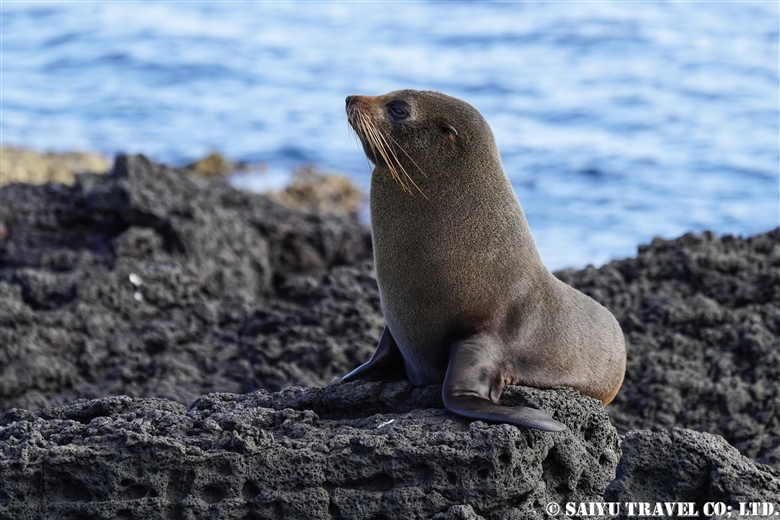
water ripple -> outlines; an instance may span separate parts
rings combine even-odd
[[[1,3],[3,40],[2,143],[54,150],[93,149],[109,154],[143,152],[158,160],[182,165],[217,148],[236,161],[268,161],[278,184],[281,172],[308,161],[349,174],[366,187],[370,173],[359,147],[349,138],[343,110],[343,97],[352,93],[377,94],[400,88],[437,89],[467,100],[483,113],[493,128],[506,170],[524,208],[545,262],[553,268],[594,264],[635,253],[636,245],[659,235],[668,237],[709,228],[721,233],[752,234],[780,224],[778,184],[778,60],[778,4],[766,2],[411,3],[149,2]]]

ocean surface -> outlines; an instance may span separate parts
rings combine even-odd
[[[343,99],[350,94],[380,94],[400,88],[433,89],[464,99],[479,109],[491,125],[507,172],[525,212],[544,261],[552,269],[583,266],[635,255],[637,246],[658,236],[672,238],[689,231],[749,235],[780,226],[780,170],[779,6],[778,2],[370,2],[1,2],[2,32],[0,142],[42,150],[142,153],[159,161],[181,166],[217,149],[233,160],[267,163],[267,173],[235,176],[234,185],[252,189],[280,187],[295,167],[308,163],[349,175],[367,190],[371,170],[347,127]]]

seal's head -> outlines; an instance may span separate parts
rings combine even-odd
[[[500,162],[492,133],[487,123],[478,111],[466,102],[438,92],[430,91],[400,90],[379,96],[354,95],[346,97],[346,107],[349,123],[359,137],[367,157],[375,164],[378,170],[388,170],[403,190],[409,193],[416,191],[424,194],[419,185],[421,177],[428,177],[442,171],[441,164],[469,162],[484,168],[458,168],[457,171],[477,171]],[[445,174],[454,175],[454,170]]]

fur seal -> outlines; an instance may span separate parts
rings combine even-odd
[[[376,274],[386,325],[372,359],[343,377],[342,381],[408,379],[415,385],[441,384],[444,407],[460,416],[561,432],[565,426],[540,409],[500,406],[500,395],[507,384],[542,388],[569,386],[606,404],[617,394],[625,375],[626,353],[623,334],[614,316],[594,300],[555,278],[542,262],[521,207],[504,171],[491,129],[481,114],[468,103],[435,91],[400,90],[379,96],[350,96],[345,99],[348,118],[374,168],[370,188],[370,212]]]

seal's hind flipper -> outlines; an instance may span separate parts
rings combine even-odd
[[[501,352],[500,347],[490,338],[483,335],[478,335],[457,342],[451,347],[448,367],[442,391],[444,405],[449,411],[468,418],[496,422],[503,422],[548,431],[561,431],[566,429],[565,425],[553,419],[551,415],[544,411],[527,407],[515,407],[503,406],[497,403],[503,388],[499,373],[500,359],[495,359],[496,353]]]
[[[341,378],[341,380],[346,382],[358,380],[375,381],[393,381],[402,380],[407,378],[403,357],[388,327],[386,325],[376,349],[371,359]]]

